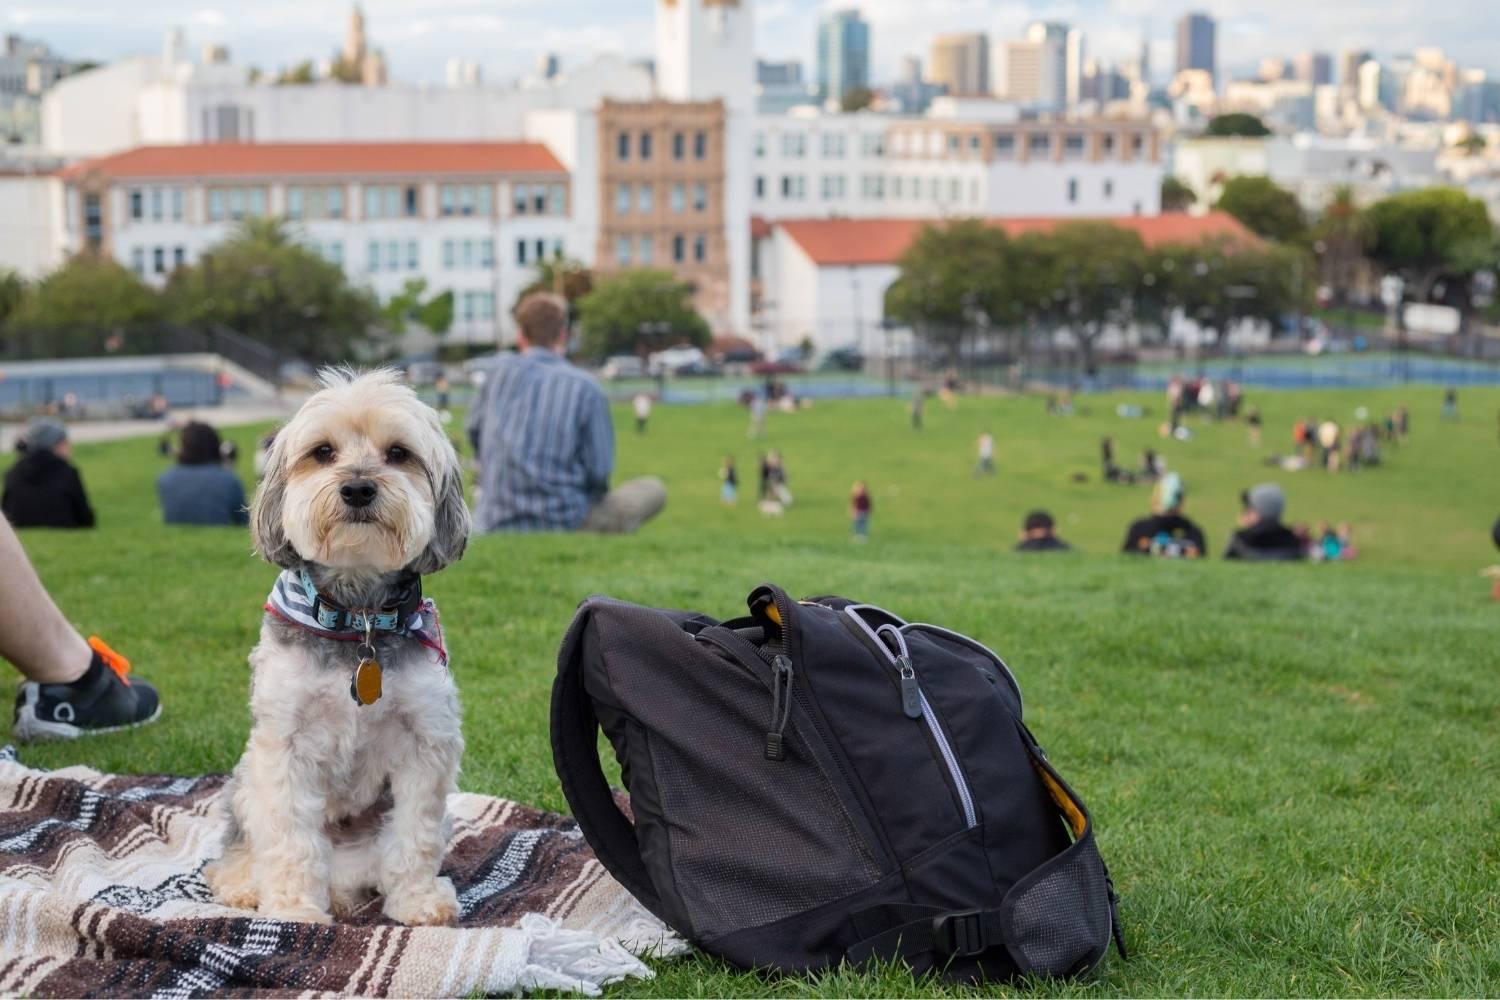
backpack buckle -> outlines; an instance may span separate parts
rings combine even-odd
[[[989,946],[985,940],[984,925],[980,909],[949,912],[936,917],[932,920],[932,951],[950,957],[975,957],[987,950]]]

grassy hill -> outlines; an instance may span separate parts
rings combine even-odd
[[[1095,814],[1102,849],[1119,884],[1131,956],[1089,984],[1041,987],[1043,995],[1484,995],[1500,981],[1500,779],[1495,639],[1500,613],[1475,570],[1497,559],[1486,535],[1500,509],[1499,392],[1465,392],[1463,422],[1439,423],[1437,391],[1261,395],[1267,447],[1252,453],[1242,426],[1195,424],[1191,442],[1159,441],[1157,397],[1089,397],[1090,414],[1049,418],[1038,399],[962,400],[954,413],[934,404],[919,435],[898,402],[825,403],[797,415],[773,414],[766,442],[747,442],[745,412],[734,407],[660,408],[642,437],[619,414],[622,477],[651,472],[665,477],[672,495],[665,515],[636,538],[486,537],[427,588],[442,606],[466,713],[465,787],[561,809],[545,728],[556,646],[577,601],[592,592],[732,616],[756,582],[772,578],[794,592],[840,592],[973,633],[1006,656],[1027,695],[1028,722]],[[151,485],[163,463],[148,440],[77,449],[102,522],[96,533],[22,535],[44,578],[81,629],[103,634],[164,690],[164,721],[136,734],[23,751],[23,760],[46,767],[82,761],[111,770],[201,772],[232,767],[247,733],[245,660],[274,571],[251,558],[243,531],[161,527]],[[1098,439],[1113,433],[1122,463],[1155,445],[1188,481],[1190,513],[1204,525],[1215,558],[1194,564],[1129,561],[1115,554],[1128,520],[1146,511],[1149,491],[1098,482]],[[1273,477],[1288,489],[1290,520],[1352,522],[1362,558],[1342,565],[1240,566],[1218,560],[1243,487]],[[1350,418],[1358,405],[1380,414],[1404,401],[1413,407],[1413,437],[1380,468],[1354,475],[1270,473],[1259,457],[1287,446],[1296,415]],[[944,991],[897,974],[769,981],[694,959],[662,965],[658,980],[619,987],[621,995],[861,995]],[[757,449],[781,448],[797,501],[782,519],[763,519],[750,497],[732,510],[718,505],[716,467],[732,451],[752,495]],[[1023,513],[1047,506],[1079,554],[1025,557],[1008,552]],[[851,545],[844,506],[853,479],[868,479],[876,501],[871,544]],[[998,476],[972,479],[974,437],[986,426],[998,437]],[[1122,420],[1113,407],[1123,399],[1157,407],[1156,419]]]

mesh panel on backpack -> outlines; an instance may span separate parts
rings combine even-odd
[[[1109,943],[1111,927],[1108,887],[1103,863],[1090,837],[1045,866],[1039,878],[1016,887],[1004,903],[1010,911],[1006,941],[1025,972],[1059,977],[1085,972],[1101,960]]]

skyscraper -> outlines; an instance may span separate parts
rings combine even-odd
[[[1086,57],[1086,48],[1084,35],[1081,29],[1073,28],[1067,32],[1065,44],[1064,104],[1065,108],[1075,108],[1082,98],[1082,82]]]
[[[1216,76],[1216,23],[1207,14],[1194,12],[1184,15],[1177,23],[1177,72],[1193,69],[1204,70],[1212,76]]]
[[[869,26],[857,10],[831,11],[820,20],[818,31],[818,86],[821,98],[828,101],[840,102],[848,91],[869,86],[869,63],[870,53]]]
[[[1368,51],[1359,49],[1346,49],[1340,55],[1340,63],[1339,82],[1346,90],[1357,91],[1359,84],[1359,72],[1362,65],[1372,57]]]
[[[1305,51],[1297,56],[1294,63],[1296,79],[1320,86],[1332,83],[1332,57],[1325,52]]]
[[[946,87],[949,94],[970,96],[990,93],[989,46],[987,35],[980,33],[940,34],[932,41],[929,65],[929,78],[932,83]]]
[[[1070,30],[1066,24],[1037,21],[1027,28],[1026,40],[1039,47],[1038,60],[1039,78],[1036,87],[1036,104],[1043,109],[1062,109],[1067,102],[1069,91],[1069,78]],[[1078,37],[1079,57],[1077,71],[1081,74],[1082,38],[1081,33]]]

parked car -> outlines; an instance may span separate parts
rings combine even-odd
[[[678,374],[679,370],[692,366],[708,366],[708,360],[703,351],[695,347],[679,347],[656,352],[649,356],[647,370],[650,375],[655,376],[663,374]]]
[[[866,361],[864,357],[855,347],[842,347],[828,351],[819,361],[818,370],[827,371],[862,372]]]
[[[645,376],[646,372],[645,366],[639,357],[632,355],[617,355],[607,359],[601,370],[602,376],[607,379],[639,378]]]

